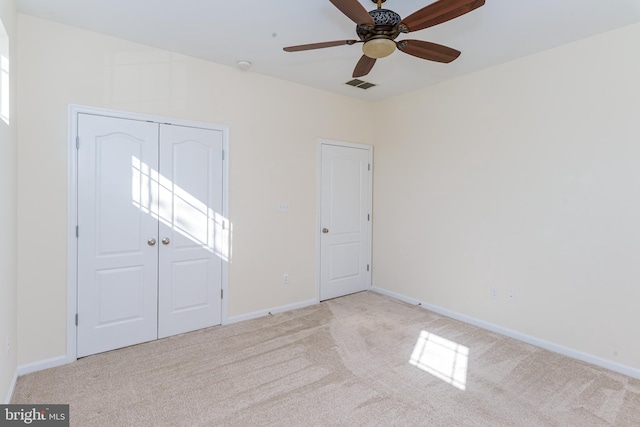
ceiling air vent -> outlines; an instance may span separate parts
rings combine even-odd
[[[353,80],[346,82],[346,84],[352,86],[357,87],[361,89],[365,89],[365,90],[375,86],[377,85],[375,84],[358,79],[353,79]]]

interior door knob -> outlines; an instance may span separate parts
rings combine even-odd
[[[154,246],[156,244],[156,240],[152,238],[147,241],[149,242],[147,242],[149,246]]]
[[[170,239],[166,237],[162,239],[162,242],[164,245],[168,245],[170,243]]]
[[[322,233],[327,233],[330,231],[326,228],[323,228],[322,231]]]

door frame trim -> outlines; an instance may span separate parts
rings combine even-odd
[[[223,205],[222,214],[227,220],[227,226],[231,232],[231,223],[229,219],[229,130],[228,126],[209,123],[158,116],[72,104],[68,108],[68,130],[67,205],[67,308],[66,312],[67,348],[66,362],[71,363],[77,360],[77,328],[75,324],[75,316],[77,312],[78,268],[78,251],[76,233],[78,204],[77,191],[78,172],[76,142],[78,126],[78,114],[84,114],[151,122],[222,131],[223,135],[223,142],[224,158],[222,163],[223,169]],[[221,324],[228,324],[228,284],[229,262],[222,261],[222,269],[221,286],[225,297],[222,299],[221,316]],[[228,244],[232,245],[230,236]],[[231,245],[228,252],[231,256]]]
[[[372,285],[372,272],[373,268],[372,261],[372,247],[373,201],[373,146],[368,144],[355,143],[326,139],[317,139],[316,186],[316,292],[315,299],[319,304],[320,300],[321,274],[321,230],[322,226],[321,222],[322,200],[322,146],[329,145],[350,148],[365,149],[368,153],[368,161],[371,166],[369,177],[368,190],[368,209],[371,214],[371,219],[368,226],[369,243],[368,254],[368,263],[370,267],[367,277],[367,285],[370,289]]]

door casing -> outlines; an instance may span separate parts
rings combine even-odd
[[[228,126],[151,115],[147,115],[79,105],[70,105],[68,111],[68,171],[67,238],[67,311],[66,315],[67,325],[67,348],[66,363],[77,361],[77,332],[76,325],[78,278],[78,250],[76,234],[78,204],[77,193],[78,167],[76,146],[78,125],[78,115],[82,113],[110,117],[170,124],[221,131],[223,135],[223,143],[224,159],[222,165],[223,169],[222,173],[223,179],[222,216],[226,218],[230,229],[228,206],[229,197],[228,192],[229,187],[228,170],[229,158],[228,135]],[[228,295],[228,261],[222,263],[222,288],[224,297],[222,301],[221,314],[222,324],[228,323],[228,304],[226,296]]]
[[[317,208],[316,219],[316,301],[320,302],[321,288],[321,260],[322,216],[322,149],[323,145],[329,145],[350,148],[364,149],[368,151],[369,163],[371,170],[368,192],[369,197],[368,204],[368,209],[371,215],[370,221],[368,223],[369,244],[368,253],[368,260],[369,268],[367,280],[368,280],[367,286],[371,287],[372,283],[372,231],[373,215],[372,206],[373,162],[373,146],[365,144],[354,143],[325,139],[318,139],[317,144],[316,191],[316,204]]]

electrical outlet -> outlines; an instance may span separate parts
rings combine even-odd
[[[289,284],[289,275],[288,273],[284,273],[283,276],[283,284]]]
[[[489,295],[491,299],[498,299],[499,297],[499,293],[497,288],[491,287],[489,291]]]
[[[511,290],[507,291],[507,300],[510,302],[515,302],[516,300],[516,294],[514,290]]]

